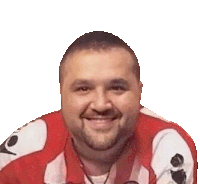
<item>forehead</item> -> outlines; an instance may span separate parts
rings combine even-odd
[[[68,56],[63,67],[64,67],[64,74],[68,79],[68,77],[72,78],[81,77],[87,78],[94,77],[102,77],[100,78],[107,77],[117,77],[117,75],[124,75],[129,73],[129,72],[133,73],[132,69],[134,64],[134,61],[131,55],[128,51],[123,48],[109,48],[111,49],[101,50],[86,50],[76,51]]]

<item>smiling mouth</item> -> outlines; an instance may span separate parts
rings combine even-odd
[[[84,121],[87,126],[89,126],[94,129],[108,129],[112,128],[115,124],[117,122],[113,121],[117,119],[116,117],[107,117],[101,118],[97,117],[93,118],[95,117],[87,118],[89,117],[83,119],[85,119],[85,121]]]
[[[89,120],[93,120],[106,121],[106,120],[109,121],[116,119],[116,117],[104,117],[106,118],[93,117],[90,118],[86,117],[85,119]]]

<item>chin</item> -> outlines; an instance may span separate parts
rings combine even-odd
[[[106,132],[93,132],[89,130],[84,130],[82,133],[82,137],[84,138],[84,142],[91,148],[94,150],[103,151],[109,150],[117,145],[119,141],[126,140],[128,139],[127,133],[125,134],[123,133],[125,132],[118,127],[114,128],[116,129]],[[124,138],[126,139],[123,139]]]
[[[115,139],[114,141],[112,140],[108,142],[98,142],[95,140],[91,141],[91,140],[87,141],[86,140],[86,144],[91,148],[94,150],[101,151],[105,151],[112,148],[113,146],[114,148],[114,144],[115,145],[117,141]]]
[[[84,142],[91,148],[95,150],[106,150],[112,147],[116,143],[118,131],[115,129],[116,130],[111,130],[107,132],[101,131],[95,131],[90,129],[85,128],[83,132],[82,130],[82,137],[84,138]]]

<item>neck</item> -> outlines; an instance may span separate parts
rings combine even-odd
[[[87,146],[84,142],[80,142],[75,139],[73,139],[74,141],[74,146],[84,166],[85,172],[89,175],[97,176],[100,175],[107,173],[110,169],[113,164],[113,163],[117,161],[121,155],[125,153],[127,149],[125,148],[130,144],[126,144],[130,141],[129,140],[128,138],[123,138],[125,139],[122,139],[115,145],[111,148],[103,151],[95,150]]]

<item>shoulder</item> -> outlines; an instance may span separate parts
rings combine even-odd
[[[196,178],[197,166],[197,155],[195,146],[192,140],[189,136],[189,135],[181,133],[184,131],[179,131],[176,129],[172,128],[168,128],[158,132],[153,140],[152,145],[152,153],[151,166],[157,178],[159,178],[159,182],[158,183],[172,182],[183,183],[195,183]]]
[[[21,128],[11,134],[8,138],[0,147],[0,170],[2,169],[10,163],[14,161],[18,160],[22,157],[35,153],[42,150],[49,145],[54,144],[50,141],[49,136],[51,136],[51,138],[56,137],[55,132],[60,132],[61,134],[63,130],[58,129],[63,125],[58,126],[59,123],[58,120],[60,116],[58,112],[54,112],[54,113],[49,114],[35,120],[29,123],[28,123]],[[57,124],[58,128],[56,129],[54,124]],[[51,130],[52,132],[49,131]]]
[[[140,109],[140,112],[138,126],[138,133],[141,134],[141,130],[146,131],[148,137],[149,136],[154,139],[158,134],[162,134],[159,132],[164,132],[167,130],[171,129],[174,133],[175,134],[179,135],[185,139],[187,140],[185,141],[192,139],[188,133],[180,126],[177,124],[171,121],[169,121],[158,115],[152,111],[144,107]]]
[[[149,163],[155,172],[156,176],[160,178],[158,183],[166,183],[166,181],[183,181],[187,179],[189,183],[194,180],[197,164],[197,154],[195,145],[192,139],[183,128],[176,124],[168,121],[157,115],[151,111],[146,108],[142,108],[141,111],[139,126],[140,128],[140,137],[145,137],[139,142],[146,141],[146,144],[142,143],[146,148],[149,152],[150,158]],[[143,129],[143,135],[141,134]]]
[[[162,142],[166,140],[171,144],[170,145],[175,145],[175,143],[183,143],[187,144],[190,148],[192,152],[196,152],[196,148],[192,138],[190,136],[182,127],[177,124],[167,120],[159,116],[153,112],[146,108],[142,108],[140,111],[140,115],[137,130],[138,137],[142,139],[142,141],[150,142],[149,143],[154,149],[160,142]],[[170,143],[170,141],[174,141],[174,144]]]
[[[47,133],[47,129],[45,121],[41,119],[32,122],[25,125],[21,128],[14,132],[0,147],[0,170],[5,166],[11,162],[23,156],[43,149],[46,141]]]

